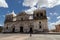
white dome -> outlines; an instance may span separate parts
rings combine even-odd
[[[29,19],[33,19],[33,16],[30,16]]]
[[[16,15],[14,11],[13,11],[10,13],[6,15],[13,15],[14,18]]]
[[[11,14],[14,16],[16,16],[15,12],[13,10]]]

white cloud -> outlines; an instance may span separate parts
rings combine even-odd
[[[34,9],[33,8],[34,6],[38,6],[36,7],[39,8],[44,7],[51,8],[55,6],[60,5],[60,0],[56,1],[58,0],[24,0],[23,2],[23,6],[30,7],[32,8],[27,10],[28,11],[30,11],[31,13],[33,12],[29,10]],[[56,15],[56,13],[53,14]]]
[[[48,7],[48,1],[46,0],[38,0],[37,6],[38,8],[43,7]]]
[[[51,8],[57,5],[60,5],[60,0],[56,1],[58,0],[46,0],[48,1],[48,5],[45,5],[50,8]]]
[[[58,0],[38,0],[38,5],[36,6],[40,7],[44,7],[51,8],[57,5],[60,5],[60,0],[56,1]]]
[[[55,25],[56,25],[60,24],[60,20],[57,21],[52,23],[50,22],[48,22],[48,26],[50,30],[53,29],[55,29]]]
[[[49,20],[52,18],[48,17],[46,18]]]
[[[2,15],[2,17],[5,17],[5,15]]]
[[[33,7],[37,4],[38,0],[24,0],[23,5],[26,6]]]
[[[56,1],[58,0],[24,0],[23,5],[26,6],[30,6],[31,7],[36,5],[36,3],[38,8],[42,7],[46,7],[51,8],[57,5],[60,5],[60,0]]]
[[[5,0],[0,0],[0,7],[8,8],[8,5]]]
[[[5,17],[5,15],[1,15],[0,17]]]
[[[51,16],[53,13],[50,13]]]
[[[55,23],[48,22],[49,31],[50,30],[55,29]]]
[[[54,15],[58,16],[57,15],[59,14],[55,12]]]
[[[0,26],[3,26],[3,24],[0,24]]]
[[[30,9],[24,11],[29,14],[33,14],[33,11],[37,9],[36,7],[33,7]]]
[[[60,19],[57,21],[56,21],[55,25],[56,25],[60,24]]]
[[[58,16],[57,19],[60,19],[60,16]]]
[[[52,15],[58,16],[58,13],[54,12],[56,13],[50,13],[50,15],[51,15],[54,16]]]
[[[49,4],[50,7],[53,7],[57,5],[60,5],[60,0],[56,1],[58,0],[49,0],[50,3]]]

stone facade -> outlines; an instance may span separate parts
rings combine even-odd
[[[6,15],[5,21],[4,24],[4,28],[3,32],[27,32],[27,33],[32,31],[33,33],[38,32],[47,32],[48,30],[47,21],[46,10],[44,9],[40,9],[42,10],[38,9],[34,11],[33,14],[28,14],[24,12],[22,12],[18,14],[14,14],[14,12],[10,14]]]
[[[55,24],[56,30],[56,32],[60,32],[60,24],[56,25]]]

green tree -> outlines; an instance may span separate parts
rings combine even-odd
[[[3,28],[4,27],[0,26],[0,32],[2,32]]]

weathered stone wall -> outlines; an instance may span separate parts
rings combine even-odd
[[[12,32],[13,28],[15,32],[20,32],[20,28],[23,27],[23,32],[29,32],[31,27],[34,33],[35,31],[40,31],[40,32],[47,31],[48,30],[48,26],[47,26],[47,17],[46,16],[45,10],[44,11],[41,11],[41,10],[38,11],[37,9],[36,11],[34,12],[34,14],[26,14],[25,12],[23,12],[19,14],[18,15],[13,17],[13,21],[10,21],[8,20],[8,22],[6,20],[4,25],[4,31],[6,31],[6,32]],[[37,13],[39,16],[37,16]],[[32,19],[31,16],[33,16]],[[36,18],[34,18],[34,15]],[[38,18],[36,19],[36,18]],[[13,14],[12,15],[13,15]],[[40,15],[41,14],[41,15]],[[35,15],[36,15],[36,16]]]

